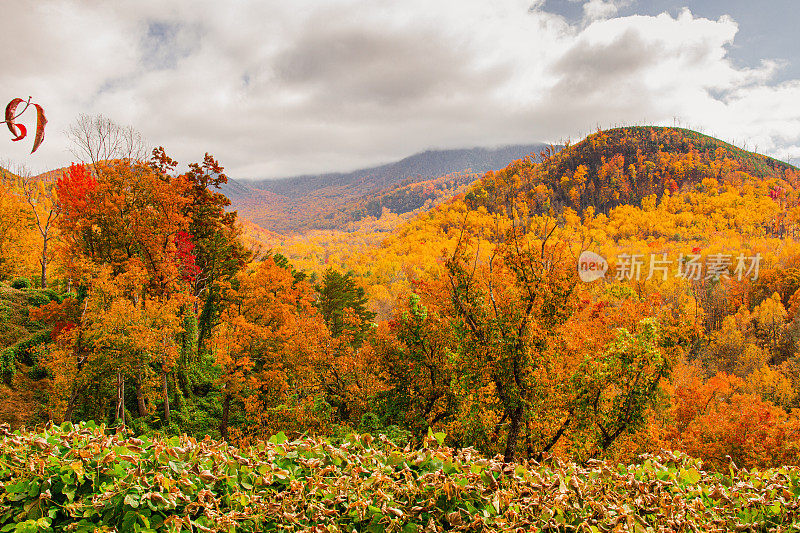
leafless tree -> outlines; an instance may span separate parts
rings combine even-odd
[[[77,158],[91,164],[95,169],[98,162],[116,159],[135,161],[145,160],[148,155],[147,146],[140,133],[131,126],[123,126],[102,115],[91,115],[81,114],[66,132],[73,145],[71,151]]]

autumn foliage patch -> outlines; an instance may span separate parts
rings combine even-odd
[[[784,530],[800,525],[800,470],[794,468],[708,473],[699,461],[681,454],[665,453],[643,457],[640,464],[626,466],[598,460],[583,466],[553,459],[515,464],[482,457],[470,449],[455,450],[441,445],[443,435],[430,435],[420,449],[399,448],[383,437],[351,435],[338,445],[316,438],[288,442],[283,433],[246,450],[208,439],[200,441],[186,436],[135,438],[125,433],[112,434],[92,424],[66,424],[37,433],[0,431],[0,529],[14,532],[115,530],[120,532],[187,531],[404,531],[707,531]]]

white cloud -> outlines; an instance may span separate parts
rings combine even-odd
[[[588,0],[583,6],[583,10],[585,19],[590,20],[604,19],[616,15],[619,9],[618,2],[611,0]]]
[[[234,177],[264,177],[353,168],[398,158],[429,147],[454,147],[575,138],[600,126],[640,122],[672,124],[675,117],[729,140],[749,140],[749,146],[780,156],[800,154],[800,118],[794,104],[800,95],[800,80],[769,85],[779,64],[768,60],[751,69],[736,67],[728,56],[739,26],[730,17],[710,21],[685,10],[679,15],[615,17],[620,2],[592,0],[584,4],[585,19],[577,25],[544,10],[544,2],[460,0],[391,2],[387,0],[192,2],[123,1],[112,5],[95,1],[27,1],[6,5],[10,30],[0,36],[0,56],[6,75],[4,98],[32,95],[47,108],[50,120],[46,141],[32,157],[28,140],[14,144],[0,138],[0,158],[12,158],[39,171],[70,162],[63,130],[80,113],[104,113],[119,122],[136,126],[153,144],[163,144],[171,155],[185,162],[200,159],[206,150],[217,156]]]

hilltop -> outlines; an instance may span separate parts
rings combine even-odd
[[[63,167],[55,169],[49,170],[36,175],[32,176],[32,181],[54,182],[66,172],[69,167]],[[21,176],[7,169],[0,167],[0,175],[3,179],[10,180],[12,183],[17,181]]]
[[[367,274],[366,284],[382,286],[372,294],[391,294],[390,286],[403,285],[426,270],[433,270],[443,248],[453,249],[467,212],[476,229],[492,222],[481,215],[481,208],[490,213],[511,214],[510,208],[525,205],[528,215],[556,215],[565,224],[563,216],[571,210],[583,219],[586,215],[603,215],[601,231],[591,227],[594,240],[657,237],[678,242],[693,238],[697,247],[723,235],[736,240],[763,239],[767,227],[770,236],[784,235],[793,225],[788,209],[800,188],[800,170],[787,163],[745,150],[691,130],[668,127],[629,127],[599,131],[542,158],[524,157],[510,161],[500,170],[491,170],[434,209],[421,212],[399,225],[361,224],[359,232],[343,235],[333,232],[272,241],[275,247],[301,267],[318,272],[333,265],[347,270],[356,266]],[[667,193],[672,200],[655,209]],[[659,212],[655,221],[645,211]],[[375,266],[384,262],[392,263],[393,268]],[[726,190],[732,195],[719,195]]]
[[[654,195],[659,198],[667,191],[672,193],[690,188],[706,179],[720,180],[739,185],[773,179],[782,182],[788,179],[796,179],[797,168],[776,159],[744,150],[715,138],[682,128],[649,126],[617,128],[598,132],[573,145],[569,145],[540,163],[528,158],[516,161],[498,172],[488,172],[466,197],[471,206],[501,204],[513,190],[517,194],[524,194],[539,212],[570,207],[580,212],[589,207],[599,213],[607,213],[615,207],[623,205],[640,205],[644,198]]]
[[[0,179],[7,182],[11,183],[15,182],[18,178],[16,174],[7,169],[0,167]]]

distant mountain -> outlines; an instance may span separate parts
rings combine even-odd
[[[781,194],[780,187],[797,189],[798,168],[768,156],[747,151],[715,138],[690,130],[673,127],[640,126],[609,129],[595,133],[574,145],[567,146],[540,164],[532,161],[516,161],[499,171],[487,176],[466,195],[465,200],[471,208],[483,206],[490,210],[503,208],[497,203],[497,198],[525,197],[529,199],[531,212],[542,213],[569,207],[579,213],[590,207],[597,213],[607,214],[620,205],[640,206],[645,198],[710,186],[727,181],[738,185],[747,182],[760,184],[773,179],[776,194]],[[712,185],[703,184],[707,178]]]
[[[38,181],[44,181],[46,182],[55,181],[62,177],[69,169],[69,167],[62,167],[60,168],[44,172],[33,177]]]
[[[230,179],[222,191],[232,200],[232,209],[237,209],[241,215],[265,229],[281,233],[314,229],[331,229],[370,215],[379,216],[384,207],[396,213],[410,212],[445,196],[460,192],[487,171],[504,167],[511,161],[532,155],[536,157],[549,146],[541,143],[498,147],[445,150],[431,150],[408,157],[396,162],[345,173],[331,173],[252,181]]]

